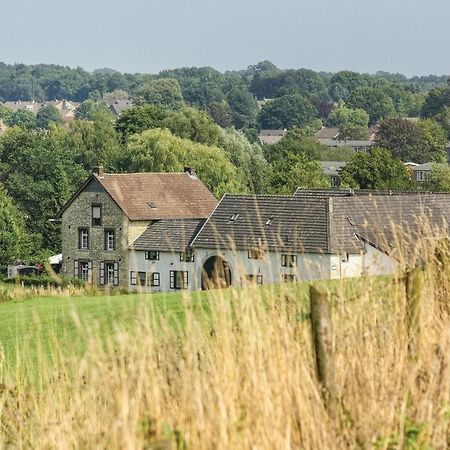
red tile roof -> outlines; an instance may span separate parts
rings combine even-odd
[[[199,219],[208,217],[217,204],[217,200],[199,179],[186,173],[137,173],[109,174],[105,173],[101,178],[97,174],[93,175],[128,217],[131,220],[140,220],[145,221],[172,218],[195,218]]]

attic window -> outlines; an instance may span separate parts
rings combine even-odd
[[[230,217],[229,222],[235,222],[239,216],[239,213],[235,214],[234,214]]]
[[[148,201],[148,206],[152,209],[153,209],[157,208],[156,204],[154,202],[150,201],[149,203]]]
[[[357,224],[351,217],[347,217],[348,222],[353,226],[357,226]]]
[[[271,216],[266,222],[266,226],[271,226],[273,222],[273,216]]]

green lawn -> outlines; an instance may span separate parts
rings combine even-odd
[[[248,293],[241,289],[236,291],[231,290],[189,293],[185,292],[104,296],[92,296],[67,298],[53,297],[39,297],[16,302],[0,303],[0,343],[4,353],[8,372],[15,373],[23,372],[23,367],[32,368],[40,366],[39,358],[54,357],[55,349],[72,354],[82,354],[86,347],[86,336],[99,335],[103,338],[113,335],[118,329],[132,330],[138,316],[147,313],[155,317],[162,316],[172,322],[183,324],[185,302],[204,309],[217,295],[234,296],[238,295],[245,302]],[[308,283],[299,283],[280,286],[265,286],[259,289],[263,296],[278,296],[281,289],[293,295],[303,304],[307,304],[308,292]],[[344,289],[348,299],[361,293],[367,286],[367,281],[350,280],[345,282],[340,281],[326,282],[326,286],[333,292]],[[16,367],[19,361],[21,368]]]

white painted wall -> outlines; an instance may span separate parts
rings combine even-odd
[[[155,261],[145,260],[145,251],[129,251],[129,267],[128,282],[130,290],[159,291],[170,291],[170,271],[188,271],[188,290],[201,290],[201,275],[204,264],[210,257],[219,256],[228,262],[231,272],[232,285],[237,287],[246,283],[246,275],[262,275],[264,284],[280,283],[284,274],[296,275],[298,281],[304,281],[353,277],[364,275],[382,275],[395,273],[396,265],[394,261],[386,255],[366,243],[364,250],[359,254],[351,254],[343,256],[326,254],[297,254],[297,267],[281,267],[281,253],[268,252],[263,259],[249,259],[247,251],[195,249],[194,254],[194,262],[188,262],[180,261],[180,253],[160,252],[159,260]],[[130,271],[151,273],[156,272],[160,273],[160,286],[157,287],[130,285]]]

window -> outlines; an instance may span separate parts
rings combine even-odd
[[[154,260],[159,260],[159,251],[146,251],[145,254],[145,259],[147,260],[156,261]]]
[[[89,248],[89,230],[86,228],[80,228],[78,231],[78,248],[84,250],[88,250]]]
[[[146,286],[146,276],[147,276],[146,272],[138,272],[138,279],[137,277],[138,285],[141,286]]]
[[[173,289],[187,289],[188,285],[188,272],[186,271],[170,271],[170,288]]]
[[[340,180],[338,176],[331,176],[330,179],[331,183],[331,187],[339,187],[340,184]]]
[[[297,267],[297,255],[293,255],[283,254],[281,256],[281,263],[282,267]]]
[[[283,274],[282,279],[283,282],[296,282],[297,280],[297,279],[296,275],[288,274]]]
[[[107,251],[114,251],[115,249],[115,231],[111,229],[109,230],[105,230],[104,237],[104,249]]]
[[[425,171],[417,171],[416,174],[416,180],[419,181],[428,181],[428,173]]]
[[[263,276],[261,275],[246,275],[246,281],[250,283],[256,283],[256,285],[263,285]]]
[[[100,285],[112,285],[117,286],[119,281],[119,262],[108,262],[100,261]]]
[[[254,248],[256,249],[252,249],[248,250],[248,258],[251,259],[263,259],[264,257],[264,251],[260,249]]]
[[[155,287],[159,287],[160,285],[160,273],[156,272],[152,273],[149,273],[148,279],[150,283],[150,286]]]
[[[82,261],[74,260],[74,273],[75,277],[77,277],[83,280],[83,281],[91,283],[92,281],[92,261]]]
[[[131,271],[130,274],[130,284],[132,285],[136,285],[137,283],[136,277],[136,273],[135,271]]]
[[[194,262],[194,252],[190,251],[188,251],[180,253],[180,261],[193,262]]]
[[[101,226],[102,224],[102,209],[101,205],[97,204],[93,204],[92,207],[92,226]]]

